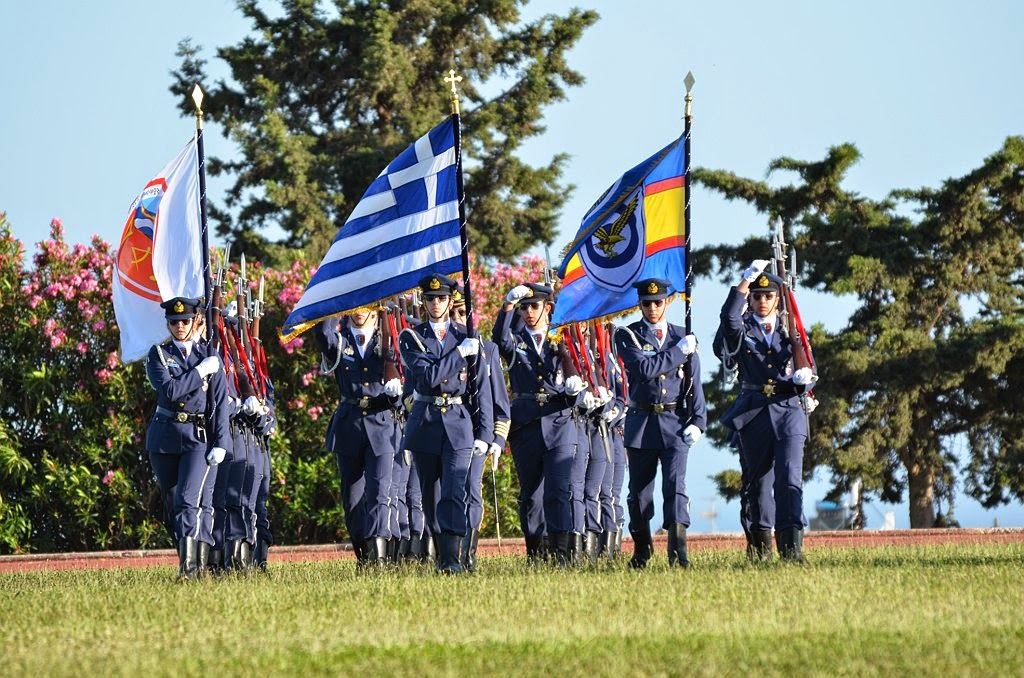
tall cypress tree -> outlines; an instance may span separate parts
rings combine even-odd
[[[697,170],[694,179],[731,199],[745,200],[769,218],[781,218],[803,261],[802,282],[823,291],[855,297],[857,306],[845,328],[832,334],[818,326],[812,334],[822,377],[820,408],[812,416],[804,470],[823,462],[832,469],[836,493],[847,489],[854,478],[862,478],[867,491],[891,502],[909,498],[911,528],[936,525],[936,499],[951,499],[958,478],[963,480],[966,491],[988,507],[1024,496],[1024,405],[1020,372],[1024,347],[1024,251],[1024,138],[1010,137],[1002,148],[967,176],[946,180],[939,188],[895,191],[878,202],[844,190],[840,184],[859,154],[853,145],[835,146],[819,163],[780,158],[769,169],[793,172],[799,181],[779,188],[721,171]],[[767,239],[751,238],[739,245],[715,245],[696,253],[706,273],[733,276],[737,266],[769,252]]]
[[[468,3],[458,0],[285,0],[271,13],[254,0],[239,0],[238,9],[252,22],[252,34],[235,45],[218,47],[215,54],[230,68],[231,80],[209,84],[201,51],[187,39],[179,45],[180,64],[170,91],[181,96],[183,116],[192,114],[186,95],[196,81],[209,85],[205,106],[208,119],[220,124],[240,150],[237,160],[209,159],[209,174],[234,177],[224,203],[210,208],[219,234],[241,244],[245,251],[272,259],[286,248],[302,248],[319,259],[370,182],[395,155],[447,115],[450,103],[442,78],[453,67],[463,76],[463,145],[468,213],[474,248],[483,255],[510,257],[535,244],[552,241],[558,214],[571,188],[561,183],[565,155],[555,154],[547,165],[534,168],[516,156],[525,141],[545,131],[541,121],[544,106],[565,99],[567,87],[581,85],[583,77],[569,67],[566,55],[587,27],[596,22],[597,13],[572,9],[564,16],[549,15],[527,23],[520,18],[524,0],[494,0]]]

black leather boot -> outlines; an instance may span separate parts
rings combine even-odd
[[[668,531],[668,559],[670,567],[675,566],[686,568],[690,566],[687,551],[687,543],[686,526],[682,524],[676,523],[671,525]]]
[[[178,548],[179,552],[179,572],[176,581],[180,582],[197,580],[199,576],[198,555],[199,548],[197,540],[188,537],[184,537],[179,540]]]
[[[434,536],[437,543],[436,570],[440,573],[457,574],[461,571],[461,567],[459,563],[459,551],[462,539],[461,535],[446,533]]]
[[[357,569],[364,567],[366,565],[368,557],[368,551],[367,542],[362,539],[357,539],[353,538],[351,540],[353,552],[355,556]]]
[[[208,568],[210,549],[210,545],[204,542],[198,542],[198,557],[197,561],[198,573],[199,578],[205,577],[208,573]]]
[[[544,537],[541,535],[525,535],[526,552],[528,564],[536,566],[542,563],[543,559],[543,541]]]
[[[253,552],[253,560],[254,568],[260,573],[269,575],[268,568],[268,562],[269,542],[263,540],[259,540]]]
[[[218,577],[224,574],[224,560],[225,552],[223,548],[219,549],[210,549],[209,553],[208,568],[208,573],[215,577]]]
[[[583,534],[573,532],[570,537],[570,565],[576,567],[581,565],[584,555],[584,543]]]
[[[772,534],[771,530],[751,530],[748,534],[747,555],[748,561],[752,563],[763,562],[771,562],[774,555],[772,541]]]
[[[424,535],[425,543],[425,557],[424,562],[428,564],[432,564],[437,562],[438,554],[438,541],[436,535]]]
[[[472,573],[476,571],[476,554],[479,538],[479,530],[475,529],[470,529],[465,536],[461,538],[460,553],[460,561],[462,569],[467,572]]]
[[[776,531],[776,542],[781,560],[800,563],[805,562],[802,549],[803,531],[797,528],[787,528],[785,529]]]
[[[239,557],[240,571],[247,572],[251,570],[253,566],[252,545],[243,540],[239,542]]]
[[[645,568],[652,554],[653,548],[653,544],[651,534],[649,530],[638,530],[635,532],[630,531],[634,544],[634,549],[633,554],[629,562],[629,566],[634,569],[641,569]]]
[[[616,555],[620,555],[622,552],[622,546],[623,530],[620,526],[616,531],[615,536],[615,551]]]
[[[602,533],[601,537],[603,542],[601,548],[601,553],[602,557],[610,561],[615,560],[617,554],[616,543],[616,532],[611,531],[607,531]]]
[[[602,541],[600,533],[587,530],[585,537],[584,551],[587,563],[593,565],[597,563],[599,548]]]
[[[572,561],[572,550],[574,539],[574,534],[565,532],[557,532],[548,534],[548,540],[550,552],[548,561],[556,567],[564,568],[569,566]]]
[[[388,539],[387,544],[387,557],[386,561],[388,565],[399,565],[399,538],[393,537]]]
[[[388,539],[384,537],[375,537],[367,540],[366,544],[367,552],[367,564],[375,568],[382,568],[386,566],[388,554]]]
[[[398,561],[400,565],[411,561],[412,558],[411,553],[411,540],[408,538],[400,538],[398,546]]]

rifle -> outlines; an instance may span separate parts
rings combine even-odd
[[[776,275],[783,280],[779,303],[780,329],[791,343],[796,369],[807,367],[816,373],[817,369],[807,334],[798,308],[793,290],[796,285],[796,247],[790,247],[791,263],[791,271],[787,276],[786,265],[786,247],[782,219],[779,217],[776,230],[773,234],[772,248],[773,252],[773,267]],[[814,397],[812,387],[799,397],[805,414],[810,414],[817,405],[817,401]]]
[[[397,325],[394,317],[395,305],[393,301],[386,305],[381,304],[378,314],[378,336],[381,355],[384,360],[384,379],[386,383],[395,378],[402,379],[403,376],[398,345],[398,336]]]
[[[236,303],[238,311],[238,328],[236,334],[233,328],[236,350],[234,356],[244,368],[245,379],[240,379],[240,397],[244,400],[253,395],[260,397],[259,384],[253,372],[251,359],[252,351],[249,333],[248,287],[246,277],[245,257],[244,252],[241,256],[241,263],[240,272],[236,279]]]
[[[230,254],[230,245],[228,245],[216,271],[213,283],[212,298],[212,317],[214,325],[211,332],[210,341],[221,356],[225,366],[225,372],[233,380],[237,393],[239,390],[239,379],[236,367],[237,359],[233,354],[224,321],[221,306],[223,300],[226,283],[226,277]]]

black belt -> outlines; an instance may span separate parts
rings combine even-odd
[[[754,391],[759,392],[768,397],[776,396],[789,397],[800,395],[799,391],[794,385],[787,383],[778,383],[758,384],[743,382],[740,387],[744,391]]]
[[[414,391],[413,396],[415,401],[431,403],[440,407],[447,407],[453,405],[461,405],[463,402],[462,396],[445,394],[437,395],[426,395]]]
[[[156,410],[156,414],[165,417],[179,423],[187,423],[191,422],[203,425],[206,421],[206,414],[201,412],[197,413],[175,412],[161,406],[157,406]]]
[[[359,398],[342,398],[342,402],[347,404],[354,405],[364,410],[371,409],[376,412],[392,407],[391,399],[385,395],[379,395],[377,396],[366,396]]]
[[[569,397],[563,394],[552,394],[544,392],[539,392],[535,393],[512,393],[512,399],[534,400],[543,405],[548,403],[561,404],[563,408],[567,408],[571,406]]]
[[[678,404],[675,400],[674,402],[639,404],[631,404],[630,407],[636,410],[639,410],[647,412],[659,413],[675,411]]]

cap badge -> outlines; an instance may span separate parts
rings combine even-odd
[[[173,313],[183,313],[185,310],[183,303],[179,300],[174,303],[173,309]]]
[[[435,277],[430,279],[429,285],[430,290],[439,290],[441,286],[441,282]]]
[[[769,286],[769,279],[764,275],[759,277],[757,283],[759,287],[765,287]]]
[[[657,282],[651,282],[647,287],[647,293],[652,294],[656,294],[659,290]]]

